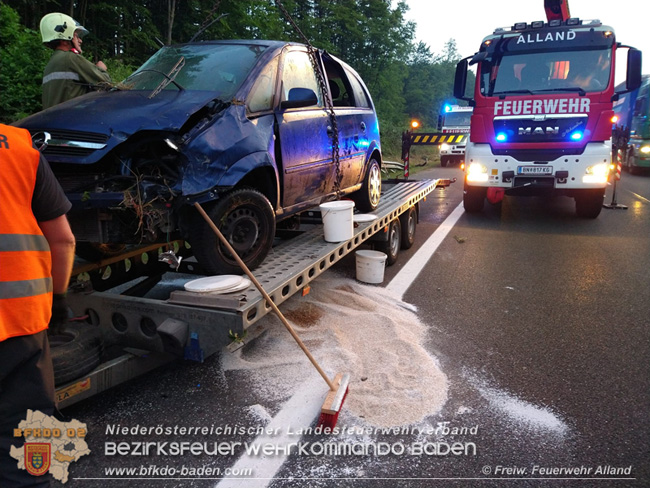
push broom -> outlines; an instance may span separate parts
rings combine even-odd
[[[217,236],[221,242],[231,254],[241,268],[254,284],[276,315],[281,321],[325,381],[330,389],[321,409],[318,425],[327,428],[334,428],[337,422],[341,407],[347,396],[350,376],[351,375],[338,373],[333,381],[328,377],[290,324],[255,277],[230,244],[199,203],[194,203],[195,207],[199,212]]]

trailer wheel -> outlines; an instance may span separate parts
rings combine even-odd
[[[401,236],[402,236],[400,220],[395,218],[389,225],[388,236],[388,241],[380,241],[375,244],[375,249],[386,254],[387,258],[386,264],[389,266],[394,264],[397,260],[399,251],[401,246]]]
[[[250,189],[238,189],[227,194],[204,209],[249,269],[253,269],[260,265],[271,249],[275,235],[275,217],[273,209],[267,198],[258,191]],[[198,213],[190,234],[194,255],[208,274],[232,274],[241,272],[239,265],[230,253],[218,240],[212,229]]]
[[[69,323],[62,333],[48,336],[50,345],[54,371],[55,383],[58,386],[74,380],[93,370],[100,362],[103,346],[103,342],[100,331],[97,327],[89,324],[83,324]]]
[[[479,187],[472,187],[465,184],[463,195],[463,202],[465,211],[469,213],[477,213],[482,211],[484,206],[484,202],[486,197],[486,189]]]
[[[362,212],[373,212],[378,206],[381,193],[381,170],[378,162],[373,155],[368,163],[368,168],[363,183],[362,188],[352,194],[352,197],[355,202],[356,207]]]
[[[401,249],[410,249],[414,243],[417,223],[417,212],[415,207],[413,206],[400,215],[401,235]]]
[[[604,189],[595,189],[593,190],[583,190],[580,194],[575,196],[576,208],[577,217],[593,219],[597,218],[602,209],[604,197]]]

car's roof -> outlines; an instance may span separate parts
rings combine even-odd
[[[268,40],[235,39],[230,40],[211,40],[177,44],[173,46],[211,45],[212,44],[237,44],[252,45],[267,46],[273,48],[279,48],[288,45],[301,45],[303,44],[288,41]]]

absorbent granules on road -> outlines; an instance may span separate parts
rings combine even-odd
[[[383,427],[411,425],[439,412],[447,399],[447,379],[436,360],[422,346],[428,332],[415,313],[400,305],[399,299],[380,287],[363,285],[352,279],[338,277],[333,274],[320,277],[312,283],[310,294],[305,297],[294,297],[283,304],[283,312],[317,360],[329,375],[339,371],[351,373],[350,392],[345,403],[343,419],[350,416],[352,421]],[[273,401],[284,399],[308,376],[315,372],[303,354],[276,318],[270,315],[263,319],[267,332],[234,354],[224,353],[222,364],[224,371],[251,370],[250,379],[263,397]],[[255,406],[256,414],[260,414],[260,406]]]

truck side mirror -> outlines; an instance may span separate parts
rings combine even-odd
[[[626,89],[629,91],[634,91],[640,87],[642,79],[641,67],[642,63],[642,52],[639,50],[631,47],[628,52],[627,60]]]
[[[468,68],[468,63],[467,59],[463,59],[457,63],[454,82],[454,96],[458,99],[467,100],[471,100],[465,96],[466,89]]]

